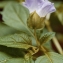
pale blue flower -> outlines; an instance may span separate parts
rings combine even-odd
[[[40,17],[44,17],[48,14],[54,12],[56,10],[54,6],[54,4],[47,0],[24,0],[26,1],[22,3],[23,5],[29,9],[30,13],[34,12],[35,10],[36,12]]]

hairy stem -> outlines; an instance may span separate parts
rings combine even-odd
[[[36,41],[37,45],[42,52],[44,53],[51,63],[53,63],[53,62],[46,50],[40,43],[41,42],[37,39],[36,30],[35,28],[34,30],[34,34]]]
[[[36,29],[34,29],[34,36],[36,40],[37,46],[40,47],[40,43],[37,38],[36,31]]]
[[[41,49],[47,57],[51,63],[53,63],[53,62],[48,53],[42,45],[41,48]]]

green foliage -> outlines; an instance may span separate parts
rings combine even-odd
[[[0,1],[0,8],[4,8],[7,4],[13,1],[16,1],[14,0],[4,0]]]
[[[19,32],[19,31],[13,28],[8,26],[3,23],[0,23],[0,37],[3,36],[10,34],[16,33]],[[5,31],[4,32],[4,30],[5,30]]]
[[[52,61],[52,63],[63,63],[63,56],[57,53],[51,52],[48,53]],[[34,62],[37,63],[51,63],[48,58],[44,55],[45,56],[42,56],[38,57],[36,61]]]
[[[34,63],[32,59],[27,60],[24,58],[13,58],[10,56],[2,52],[0,52],[0,63],[30,63],[30,62]]]
[[[4,9],[2,13],[1,11],[2,17],[3,15],[3,20],[5,24],[1,23],[0,24],[0,63],[34,63],[33,59],[34,61],[35,59],[35,63],[62,63],[63,61],[63,56],[62,56],[59,54],[52,52],[47,52],[46,48],[49,47],[47,46],[51,46],[50,45],[49,41],[52,39],[55,34],[54,32],[46,32],[48,33],[42,32],[45,30],[43,29],[31,29],[31,28],[27,26],[27,19],[29,18],[29,14],[30,14],[28,9],[23,6],[20,4],[16,2],[11,2],[7,4]],[[40,23],[39,25],[43,23],[39,22]],[[43,56],[41,55],[46,54]],[[46,47],[45,49],[44,47],[46,46]],[[31,21],[30,22],[31,24]]]
[[[20,4],[16,2],[10,2],[10,3],[6,5],[2,13],[3,17],[4,23],[18,30],[25,32],[29,34],[30,31],[28,27],[27,26],[27,20],[29,16],[29,12],[27,8],[26,8]]]
[[[0,37],[0,45],[4,45],[4,46],[17,48],[22,48],[27,49],[31,47],[31,41],[29,37],[28,38],[27,34],[23,33],[19,34],[16,34],[3,37]],[[25,46],[26,46],[26,47],[25,48]]]
[[[49,32],[44,34],[40,37],[40,40],[41,44],[45,43],[49,41],[54,37],[55,33],[53,32]]]

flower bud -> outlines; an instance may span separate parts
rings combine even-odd
[[[45,17],[40,17],[36,12],[32,12],[34,13],[31,13],[29,17],[27,22],[28,26],[29,27],[33,29],[39,29],[44,28],[45,22],[44,23]]]

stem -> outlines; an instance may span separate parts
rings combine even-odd
[[[53,63],[53,62],[49,55],[45,49],[40,43],[37,38],[36,31],[36,29],[34,29],[34,34],[36,41],[37,45],[39,48],[46,56],[50,61],[52,63]]]
[[[62,13],[62,22],[61,22],[63,26],[63,11]]]
[[[53,62],[49,55],[43,46],[41,46],[41,49],[50,61],[52,63],[53,63]]]
[[[34,36],[36,40],[37,46],[40,47],[40,43],[37,38],[36,31],[36,29],[34,29]]]
[[[59,53],[63,55],[63,51],[56,37],[52,37],[54,38],[52,39],[54,44],[55,44],[56,47]],[[51,32],[53,32],[51,27],[50,26],[50,25],[49,21],[47,21],[45,22],[47,29]]]

